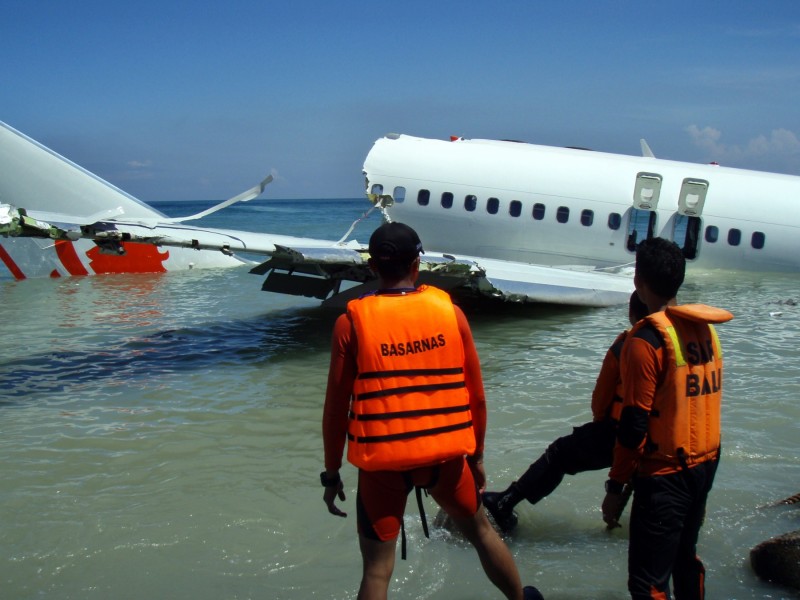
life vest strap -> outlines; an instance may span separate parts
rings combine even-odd
[[[685,357],[686,353],[682,341],[679,336],[678,336],[674,326],[666,326],[666,331],[671,340],[674,350],[676,366],[680,367],[685,366],[687,362]]]
[[[356,401],[366,400],[388,396],[419,392],[427,392],[465,388],[466,384],[462,379],[461,381],[442,383],[423,385],[405,386],[374,391],[360,394],[355,397]]]
[[[389,377],[403,377],[424,376],[447,375],[454,375],[463,373],[463,367],[455,367],[451,368],[431,369],[408,369],[394,370],[372,371],[357,374],[357,379],[371,379]]]
[[[399,411],[375,414],[356,414],[351,410],[349,414],[350,419],[360,421],[375,421],[402,418],[451,414],[470,411],[469,405],[461,405],[459,406],[412,410],[404,411]]]
[[[422,493],[423,489],[416,485],[415,489],[418,506],[424,534],[426,538],[430,538],[429,532],[424,505],[422,499]],[[427,489],[425,491],[426,497],[428,494]]]
[[[420,486],[415,486],[409,473],[406,472],[402,475],[409,489],[414,488],[424,534],[426,538],[430,538],[426,515],[422,498],[422,493],[424,490],[426,497],[429,491]],[[402,540],[401,541],[401,559],[406,561],[407,555],[407,547],[404,520],[404,515],[401,521]],[[431,488],[438,481],[439,471],[439,466],[434,468],[433,477],[430,484]]]
[[[348,432],[348,440],[357,443],[368,443],[389,442],[447,433],[472,427],[472,420],[448,426],[400,433],[376,436],[361,436],[357,437]]]

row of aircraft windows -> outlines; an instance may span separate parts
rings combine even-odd
[[[728,229],[727,240],[728,244],[732,246],[736,246],[740,245],[742,235],[740,230],[735,228]],[[756,231],[751,235],[751,247],[755,249],[762,249],[765,244],[765,233]],[[707,226],[705,232],[705,240],[710,243],[716,243],[719,239],[719,229],[715,226]]]
[[[640,215],[632,215],[629,230],[630,250],[635,249],[635,241],[639,234],[651,235],[655,225],[653,212],[634,209],[634,213],[644,213]],[[684,225],[686,240],[682,247],[692,246],[692,250],[688,258],[693,258],[700,221],[698,217],[686,217],[687,221]],[[720,238],[719,228],[709,224],[704,231],[704,240],[709,243],[717,243]],[[732,246],[740,246],[742,239],[742,232],[738,229],[732,228],[727,231],[727,243]],[[464,196],[463,206],[465,211],[474,212],[478,207],[478,199],[476,195],[468,194]],[[560,206],[556,209],[555,218],[558,223],[565,224],[570,220],[570,208],[565,206]],[[756,231],[751,235],[750,244],[753,249],[762,249],[765,244],[765,233]],[[516,219],[522,215],[522,202],[518,200],[511,200],[508,206],[508,214]],[[622,215],[613,211],[608,217],[607,226],[612,230],[618,230],[622,224]],[[533,219],[540,221],[545,218],[546,206],[541,203],[533,203],[531,215]],[[580,211],[580,224],[587,227],[592,226],[594,222],[594,211],[587,209]],[[500,207],[500,200],[494,196],[486,200],[485,210],[489,214],[498,214]],[[448,210],[454,206],[455,198],[452,192],[443,192],[440,199],[440,205]],[[417,203],[421,206],[429,206],[432,194],[426,189],[420,189],[417,195]],[[638,232],[638,228],[634,223],[636,216],[644,216],[648,222],[647,231]],[[398,186],[394,190],[394,202],[401,203],[405,200],[406,189]],[[372,189],[373,194],[383,194],[383,186],[375,184]]]

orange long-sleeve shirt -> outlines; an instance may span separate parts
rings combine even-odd
[[[355,337],[352,323],[347,314],[342,314],[335,322],[332,339],[330,364],[322,424],[326,470],[334,471],[341,468],[348,427],[348,417],[353,387],[357,373],[357,341]],[[487,418],[486,405],[479,358],[468,322],[461,309],[454,305],[459,330],[463,344],[465,358],[464,373],[469,396],[470,407],[476,440],[476,454],[483,454]]]
[[[623,411],[618,430],[618,441],[615,447],[613,464],[609,473],[610,478],[621,483],[629,482],[636,471],[643,454],[648,428],[648,420],[656,394],[656,389],[660,385],[664,375],[664,349],[659,335],[652,327],[644,327],[627,340],[623,348],[621,363],[621,374],[623,386]]]
[[[627,335],[627,331],[619,334],[607,351],[603,360],[592,394],[591,408],[594,421],[601,421],[607,419],[611,411],[612,404],[617,398],[617,391],[620,379],[620,357],[622,348]]]

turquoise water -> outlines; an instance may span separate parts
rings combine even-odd
[[[327,372],[329,334],[335,316],[319,308],[316,301],[262,293],[260,278],[242,269],[0,282],[5,331],[0,338],[0,502],[3,524],[0,534],[0,598],[194,598],[354,598],[361,573],[355,529],[355,470],[345,467],[348,519],[331,518],[322,502],[318,476],[322,466],[320,422]],[[766,506],[800,491],[799,395],[800,292],[797,277],[714,273],[690,275],[680,300],[713,303],[733,311],[737,319],[719,328],[725,351],[724,453],[698,549],[708,568],[708,599],[791,598],[791,593],[758,580],[749,568],[749,549],[772,536],[800,528],[800,508]],[[552,440],[590,418],[589,397],[605,349],[626,323],[622,308],[584,309],[500,305],[475,307],[469,314],[481,359],[490,408],[486,464],[491,487],[501,487],[520,474]],[[520,528],[508,540],[525,582],[537,584],[549,599],[625,599],[627,518],[622,529],[606,533],[599,511],[605,472],[569,476],[556,492],[535,507],[519,506]],[[408,505],[409,560],[396,562],[393,598],[489,598],[499,596],[482,575],[473,551],[457,536],[438,528],[425,540],[414,503]],[[364,200],[322,201],[259,201],[233,207],[202,222],[210,225],[338,239],[369,206]],[[157,206],[169,214],[191,214],[211,203],[179,203]],[[379,219],[373,214],[354,233],[365,241]],[[429,517],[437,511],[428,498]]]

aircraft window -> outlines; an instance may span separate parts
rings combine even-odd
[[[395,203],[402,203],[404,200],[406,191],[405,187],[398,186],[394,188],[393,197]]]
[[[612,230],[617,230],[620,228],[622,219],[621,215],[618,213],[610,213],[608,219],[608,227]]]
[[[519,217],[521,214],[522,205],[520,201],[516,200],[512,200],[509,205],[509,214],[514,217]]]
[[[765,244],[765,234],[762,232],[753,232],[751,239],[751,246],[755,249],[762,249]]]
[[[532,215],[535,220],[542,220],[545,215],[545,205],[540,203],[534,203]]]
[[[492,197],[487,200],[487,212],[491,214],[497,214],[499,207],[499,199]]]
[[[741,230],[733,228],[729,230],[728,235],[728,243],[733,246],[739,246],[741,239]]]
[[[383,185],[379,184],[374,184],[371,188],[370,194],[380,195],[383,194]]]
[[[441,206],[444,208],[451,208],[453,204],[453,199],[454,197],[452,193],[448,192],[443,192],[441,198]]]
[[[430,191],[426,189],[421,189],[418,193],[418,204],[422,206],[426,206],[429,204],[430,196]]]
[[[560,223],[567,223],[569,219],[569,208],[562,206],[557,209],[556,220]]]
[[[710,243],[717,243],[719,236],[719,229],[715,226],[707,226],[705,233],[705,240]]]
[[[656,218],[656,213],[652,211],[639,209],[635,208],[631,208],[627,233],[627,244],[626,246],[629,251],[634,252],[637,244],[644,240],[652,237],[655,230]]]
[[[466,210],[470,212],[476,211],[477,203],[477,198],[474,194],[465,196],[465,201],[464,205]]]
[[[675,218],[673,232],[673,241],[680,246],[686,259],[692,259],[696,258],[701,222],[700,217],[694,216],[688,216],[684,214],[677,214]]]
[[[581,224],[587,227],[593,225],[593,220],[594,214],[592,210],[584,209],[581,213]]]

